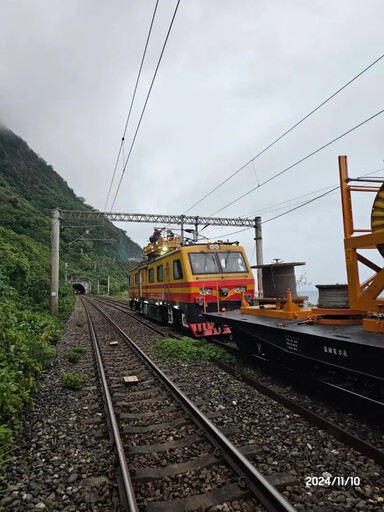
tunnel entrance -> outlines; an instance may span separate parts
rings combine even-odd
[[[73,283],[73,287],[75,295],[76,294],[85,294],[85,289],[83,285],[79,283]]]

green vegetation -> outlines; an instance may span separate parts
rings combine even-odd
[[[201,361],[211,361],[217,359],[230,364],[235,359],[224,350],[211,344],[204,340],[193,339],[185,336],[181,339],[166,338],[157,342],[155,346],[155,352],[158,357],[170,358],[188,362]]]
[[[72,363],[77,363],[81,358],[85,351],[86,350],[80,347],[75,347],[68,352],[66,358],[67,356],[68,361]]]
[[[62,374],[62,386],[63,388],[75,391],[81,390],[87,382],[88,380],[88,376],[83,374],[75,375],[77,374],[65,373],[67,374]]]
[[[60,325],[59,321],[46,314],[33,312],[21,309],[12,302],[0,303],[0,420],[0,478],[1,476],[1,464],[12,440],[12,431],[20,427],[18,417],[24,405],[33,406],[32,395],[39,386],[37,379],[38,374],[54,355],[54,348],[52,343],[56,341],[60,332]]]
[[[92,210],[44,160],[30,149],[26,143],[12,132],[0,125],[0,468],[12,441],[12,435],[20,426],[19,416],[24,406],[33,407],[32,395],[39,385],[38,374],[54,355],[54,344],[59,338],[65,321],[73,309],[75,299],[73,289],[64,285],[64,262],[68,263],[69,278],[88,280],[95,286],[95,282],[100,278],[101,292],[109,274],[111,294],[119,293],[127,288],[129,266],[127,258],[142,256],[141,248],[126,236],[125,232],[106,221],[98,221],[98,225],[89,235],[85,235],[84,221],[62,222],[61,241],[59,319],[53,319],[48,314],[50,291],[50,213],[52,208],[79,210]],[[70,357],[78,360],[81,354],[75,352]],[[83,233],[80,240],[73,243]]]

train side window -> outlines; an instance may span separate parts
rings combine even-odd
[[[136,273],[135,276],[135,283],[136,285],[139,284],[139,273]]]
[[[159,265],[158,267],[157,265],[157,281],[159,282],[163,282],[163,265]]]
[[[173,277],[175,280],[182,279],[183,277],[183,273],[180,259],[173,261]]]
[[[131,286],[132,282],[132,277],[133,276],[129,275],[129,286]]]
[[[154,268],[149,268],[148,275],[148,277],[149,283],[153,283],[154,281]]]

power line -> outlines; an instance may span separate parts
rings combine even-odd
[[[161,52],[150,86],[141,114],[127,157],[114,198],[111,208],[112,211],[125,173],[126,168],[130,158],[132,151],[146,108],[158,70],[163,56],[176,15],[180,2],[180,0],[178,0],[170,23],[168,30]]]
[[[130,118],[133,105],[135,98],[138,85],[140,79],[143,66],[151,34],[154,21],[158,6],[159,0],[156,0],[156,2],[149,29],[143,53],[139,70],[137,77],[131,102],[122,137],[121,142],[110,185],[104,209],[105,212],[107,206],[114,180],[118,164],[122,150],[123,150],[123,166],[124,164],[124,142],[127,129]]]
[[[316,192],[324,190],[328,188],[333,187],[332,189],[316,197],[302,203],[298,203],[300,205],[267,220],[262,222],[262,224],[269,222],[298,209],[325,196],[329,194],[333,196],[332,192],[333,192],[340,188],[340,185],[331,185],[331,186],[312,192],[308,194],[291,199],[291,201],[298,198],[307,196]],[[228,236],[242,232],[252,228],[249,227],[217,237],[218,238],[224,238]],[[362,175],[358,178],[363,178],[377,173],[383,171],[384,171],[384,167],[379,169]]]
[[[318,189],[309,193],[298,196],[282,202],[276,203],[274,204],[259,210],[254,211],[246,215],[243,216],[246,217],[257,214],[265,213],[269,213],[269,210],[278,206],[282,208],[286,208],[292,205],[287,205],[287,203],[291,203],[293,201],[300,199],[304,197],[307,197],[316,193],[325,191],[331,188],[336,185],[330,185],[330,186],[322,188],[323,189]],[[286,206],[281,206],[281,205],[285,205]],[[271,211],[275,211],[275,208],[274,210]]]
[[[305,206],[323,197],[340,188],[340,184],[327,192],[325,192],[322,194],[303,203],[302,204],[291,209],[286,212],[280,214],[273,217],[262,222],[262,224],[269,222],[278,218]]]
[[[252,215],[259,214],[264,212],[266,213],[270,213],[270,211],[266,212],[266,210],[270,210],[270,209],[280,205],[287,205],[280,208],[286,208],[290,206],[295,206],[286,204],[291,202],[304,197],[307,197],[316,193],[322,192],[336,186],[338,184],[334,184],[327,187],[321,188],[306,194],[301,195],[290,199],[283,202],[276,203],[262,209],[251,212],[241,217],[248,217]],[[384,171],[384,168],[381,168],[374,171],[358,176],[361,178],[369,176],[375,174],[379,172]],[[279,207],[275,209],[271,211],[274,211],[280,209]],[[300,202],[296,204],[301,204],[301,202]]]
[[[343,90],[348,86],[372,67],[384,57],[384,54],[383,54],[363,70],[344,85],[315,108],[276,139],[251,159],[218,185],[205,195],[201,199],[195,203],[182,214],[189,212],[193,208],[204,200],[217,190],[251,163],[252,163],[260,156],[273,146],[284,137],[291,132],[304,121],[308,118]]]
[[[241,199],[245,197],[251,193],[255,190],[268,183],[274,179],[280,176],[299,164],[311,157],[342,138],[365,124],[378,116],[384,112],[383,108],[382,110],[340,135],[304,157],[294,163],[281,171],[277,173],[263,182],[261,182],[258,186],[254,187],[234,200],[224,206],[218,210],[212,213],[211,216],[216,214],[235,203]]]

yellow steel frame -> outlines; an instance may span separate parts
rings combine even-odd
[[[347,156],[339,156],[339,169],[344,227],[344,237],[345,255],[348,283],[349,300],[351,309],[364,312],[377,313],[381,312],[384,305],[384,299],[378,299],[378,297],[384,289],[384,269],[380,267],[370,260],[359,253],[360,249],[376,249],[378,244],[384,243],[384,231],[378,231],[373,233],[371,229],[355,229],[354,225],[353,216],[351,191],[368,192],[378,192],[380,187],[349,185],[353,180],[348,177],[347,160]],[[374,274],[364,282],[360,282],[358,262],[359,262],[375,272]],[[382,325],[378,325],[374,330],[376,332],[382,332]],[[366,233],[361,235],[355,235],[355,233]],[[381,324],[378,319],[376,324]],[[373,329],[371,325],[369,330]]]

